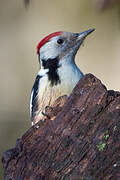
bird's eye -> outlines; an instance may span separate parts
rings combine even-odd
[[[62,39],[58,39],[57,42],[59,44],[63,44],[64,40]]]

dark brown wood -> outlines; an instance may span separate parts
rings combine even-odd
[[[18,140],[14,148],[5,152],[2,159],[4,170],[4,176],[5,180],[50,180],[120,180],[120,92],[107,91],[106,87],[97,78],[90,74],[83,77],[77,85],[68,99],[66,97],[59,98],[55,103],[53,107],[47,109],[50,118],[55,120],[46,119],[44,122],[38,122],[39,127],[32,127]],[[65,104],[66,98],[67,102]]]

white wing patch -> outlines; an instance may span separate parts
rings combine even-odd
[[[33,107],[32,102],[34,90],[33,88],[31,92],[30,103],[30,118],[31,116],[32,112],[31,114],[32,110],[32,105]]]

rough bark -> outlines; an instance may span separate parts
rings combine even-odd
[[[116,180],[120,179],[120,93],[113,91],[107,91],[106,87],[95,77],[89,73],[82,78],[74,89],[72,93],[65,104],[66,96],[58,99],[52,108],[48,108],[48,114],[53,121],[47,119],[43,122],[38,122],[39,128],[33,126],[18,140],[14,148],[5,152],[2,159],[4,170],[4,176],[5,180],[50,180]]]

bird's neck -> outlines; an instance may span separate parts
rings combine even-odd
[[[71,57],[69,56],[65,59],[61,59],[60,63],[58,64],[60,64],[60,68],[58,68],[58,74],[61,80],[64,81],[68,81],[69,78],[69,80],[72,79],[70,80],[74,79],[72,80],[80,79],[83,75],[83,74],[76,64],[75,63],[74,57]]]
[[[74,59],[74,57],[72,56],[68,56],[64,57],[60,59],[59,58],[59,57],[54,58],[54,59],[41,60],[41,64],[40,75],[41,73],[45,75],[46,73],[48,77],[48,79],[51,83],[52,86],[60,84],[65,75],[68,74],[72,76],[73,73],[74,75],[74,72],[78,72],[78,74],[81,73],[79,69],[76,65]]]

